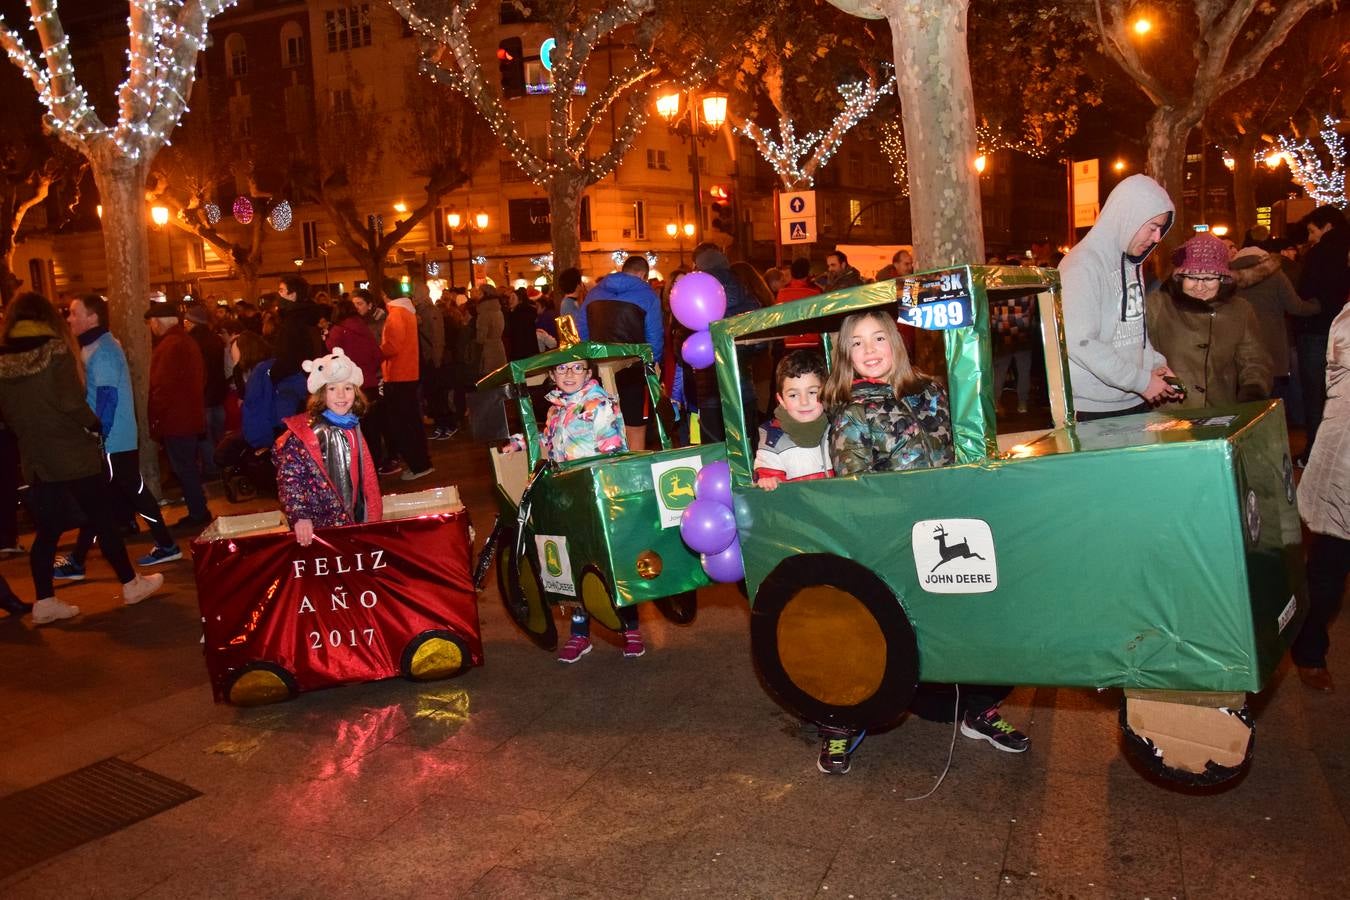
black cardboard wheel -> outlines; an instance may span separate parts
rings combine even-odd
[[[697,591],[689,591],[683,593],[657,599],[653,601],[656,607],[665,618],[675,624],[684,625],[692,623],[697,615],[698,608]]]
[[[1123,735],[1123,742],[1127,753],[1145,771],[1171,783],[1192,788],[1213,788],[1244,775],[1250,766],[1256,742],[1254,720],[1246,704],[1236,709],[1214,710],[1233,718],[1225,721],[1239,723],[1248,730],[1248,739],[1242,759],[1235,765],[1222,765],[1210,760],[1205,763],[1203,771],[1194,771],[1169,764],[1164,753],[1151,739],[1136,732],[1128,720],[1128,699],[1122,694],[1119,707],[1119,722]]]
[[[557,647],[557,632],[551,608],[545,600],[534,557],[527,546],[521,561],[515,558],[516,537],[514,528],[503,532],[499,539],[497,560],[499,592],[507,615],[528,638],[541,649],[553,652]]]
[[[856,731],[878,729],[893,725],[905,714],[920,677],[916,635],[898,598],[878,576],[850,560],[830,554],[805,554],[786,559],[769,574],[756,593],[751,623],[752,655],[759,675],[769,693],[788,710],[814,724]]]

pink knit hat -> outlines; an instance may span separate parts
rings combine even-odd
[[[1173,262],[1177,274],[1203,275],[1217,275],[1230,280],[1232,276],[1229,266],[1229,249],[1225,243],[1212,235],[1202,233],[1196,235],[1177,248],[1173,255]]]

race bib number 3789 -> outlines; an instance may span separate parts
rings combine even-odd
[[[907,279],[902,283],[899,321],[913,327],[928,330],[943,330],[966,327],[973,325],[972,304],[964,270],[928,274],[915,281]]]

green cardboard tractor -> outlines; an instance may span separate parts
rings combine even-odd
[[[1244,695],[1261,690],[1299,628],[1306,606],[1298,519],[1284,414],[1278,401],[1204,410],[1167,410],[1075,425],[1056,271],[1050,269],[957,267],[847,289],[722,320],[712,325],[739,537],[752,613],[752,651],[763,682],[785,707],[810,722],[858,730],[891,727],[905,714],[917,681],[1125,689],[1121,720],[1129,745],[1155,771],[1190,783],[1215,783],[1236,774],[1249,758],[1252,732]],[[828,339],[848,314],[881,307],[904,323],[941,332],[957,462],[950,467],[787,483],[771,493],[754,488],[750,437],[756,425],[742,408],[738,356],[756,343],[814,331]],[[1053,419],[1032,433],[998,434],[991,361],[990,306],[1014,297],[1036,297]]]
[[[578,360],[591,361],[603,386],[615,396],[615,374],[629,365],[642,365],[653,411],[658,408],[661,393],[649,346],[582,342],[509,363],[481,380],[477,392],[501,427],[474,429],[480,439],[501,439],[514,429],[523,434],[526,452],[507,453],[491,448],[500,517],[479,565],[480,578],[495,545],[499,590],[509,616],[540,648],[556,649],[557,635],[551,605],[579,601],[600,623],[619,630],[617,609],[652,600],[666,617],[681,624],[692,620],[697,610],[696,589],[709,583],[697,556],[684,546],[678,529],[681,511],[694,500],[694,479],[700,466],[724,458],[723,444],[673,449],[660,417],[655,417],[660,450],[624,452],[557,464],[541,459],[534,399],[551,368]]]

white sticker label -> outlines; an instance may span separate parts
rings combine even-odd
[[[1295,596],[1291,595],[1290,599],[1278,617],[1278,628],[1281,634],[1293,618],[1297,610],[1297,604]]]
[[[651,464],[652,485],[657,497],[660,514],[659,520],[660,528],[665,529],[679,525],[682,513],[695,500],[695,480],[702,461],[698,455],[659,462]]]
[[[985,521],[977,519],[918,520],[913,526],[911,538],[914,558],[919,583],[926,592],[944,594],[967,594],[992,592],[998,587],[997,565],[992,531]]]
[[[546,591],[576,597],[576,591],[566,537],[549,535],[536,535],[535,538],[542,584]]]

